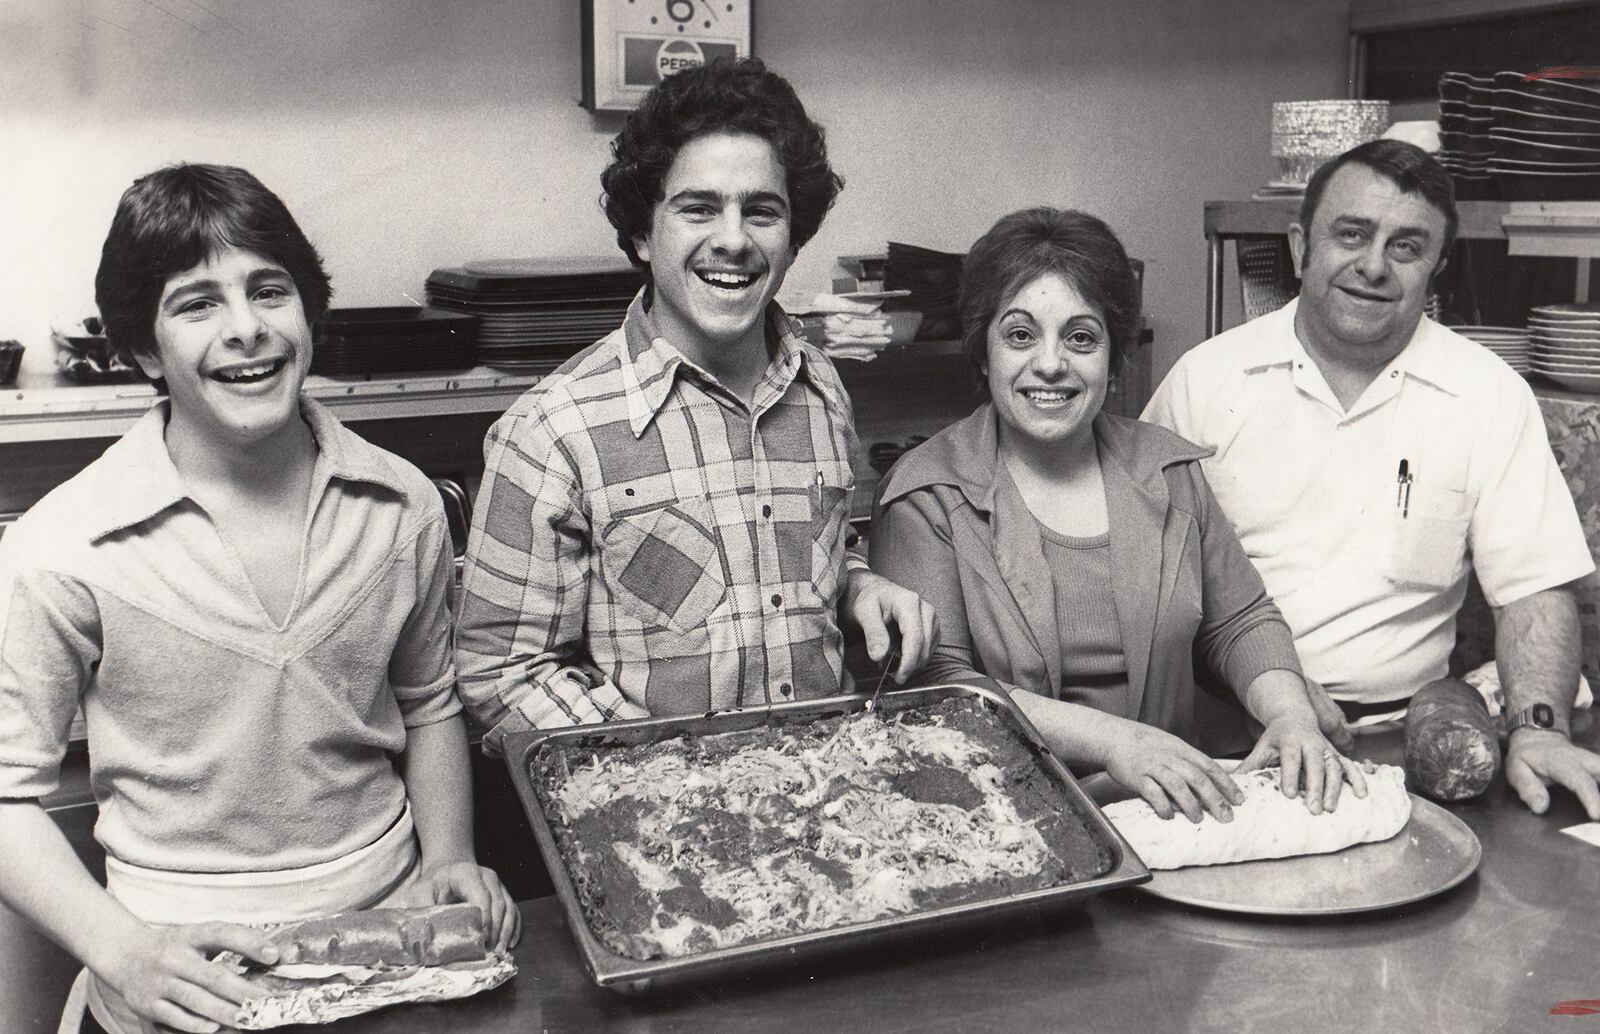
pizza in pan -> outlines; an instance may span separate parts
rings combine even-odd
[[[605,947],[633,960],[671,958],[922,910],[1092,879],[1109,871],[1117,858],[1111,839],[1089,825],[1023,742],[986,712],[962,698],[889,717],[866,713],[633,746],[546,744],[533,764],[545,811],[591,928]]]
[[[1179,816],[1164,820],[1141,798],[1107,805],[1103,811],[1151,870],[1160,870],[1335,852],[1357,844],[1385,840],[1398,834],[1410,818],[1411,805],[1400,767],[1380,765],[1366,777],[1368,793],[1363,799],[1348,791],[1342,794],[1334,811],[1312,814],[1300,798],[1286,798],[1278,786],[1279,769],[1269,768],[1233,775],[1245,795],[1243,803],[1233,806],[1233,820],[1224,824],[1206,812],[1198,824]]]

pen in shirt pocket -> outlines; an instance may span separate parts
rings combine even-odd
[[[1402,519],[1408,518],[1409,500],[1413,478],[1407,459],[1401,458],[1399,462],[1397,477],[1397,497],[1396,506],[1401,512]]]
[[[823,471],[817,470],[811,492],[812,510],[814,514],[820,513],[822,507],[825,482]]]

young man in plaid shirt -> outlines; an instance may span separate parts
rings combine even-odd
[[[614,161],[602,175],[605,208],[623,249],[648,278],[621,326],[530,390],[491,428],[469,547],[457,642],[461,696],[491,731],[484,742],[493,751],[510,731],[657,715],[689,713],[832,694],[846,681],[839,614],[859,624],[872,658],[891,664],[891,627],[899,639],[898,680],[919,668],[937,637],[934,612],[917,595],[871,573],[845,546],[856,439],[849,400],[830,361],[801,340],[774,299],[799,248],[812,238],[843,183],[828,164],[823,135],[785,80],[749,59],[717,62],[668,77],[643,100],[613,144]]]

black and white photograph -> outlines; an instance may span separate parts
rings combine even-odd
[[[1553,0],[0,0],[0,1027],[6,1034],[675,1032],[1566,1032],[1600,1020],[1600,263],[1600,1]]]

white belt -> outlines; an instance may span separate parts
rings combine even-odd
[[[368,907],[394,889],[418,863],[419,858],[409,802],[393,825],[377,841],[340,858],[299,868],[253,872],[201,873],[148,869],[110,857],[106,859],[107,891],[136,916],[149,923],[171,925],[216,921],[239,923],[285,922]]]

